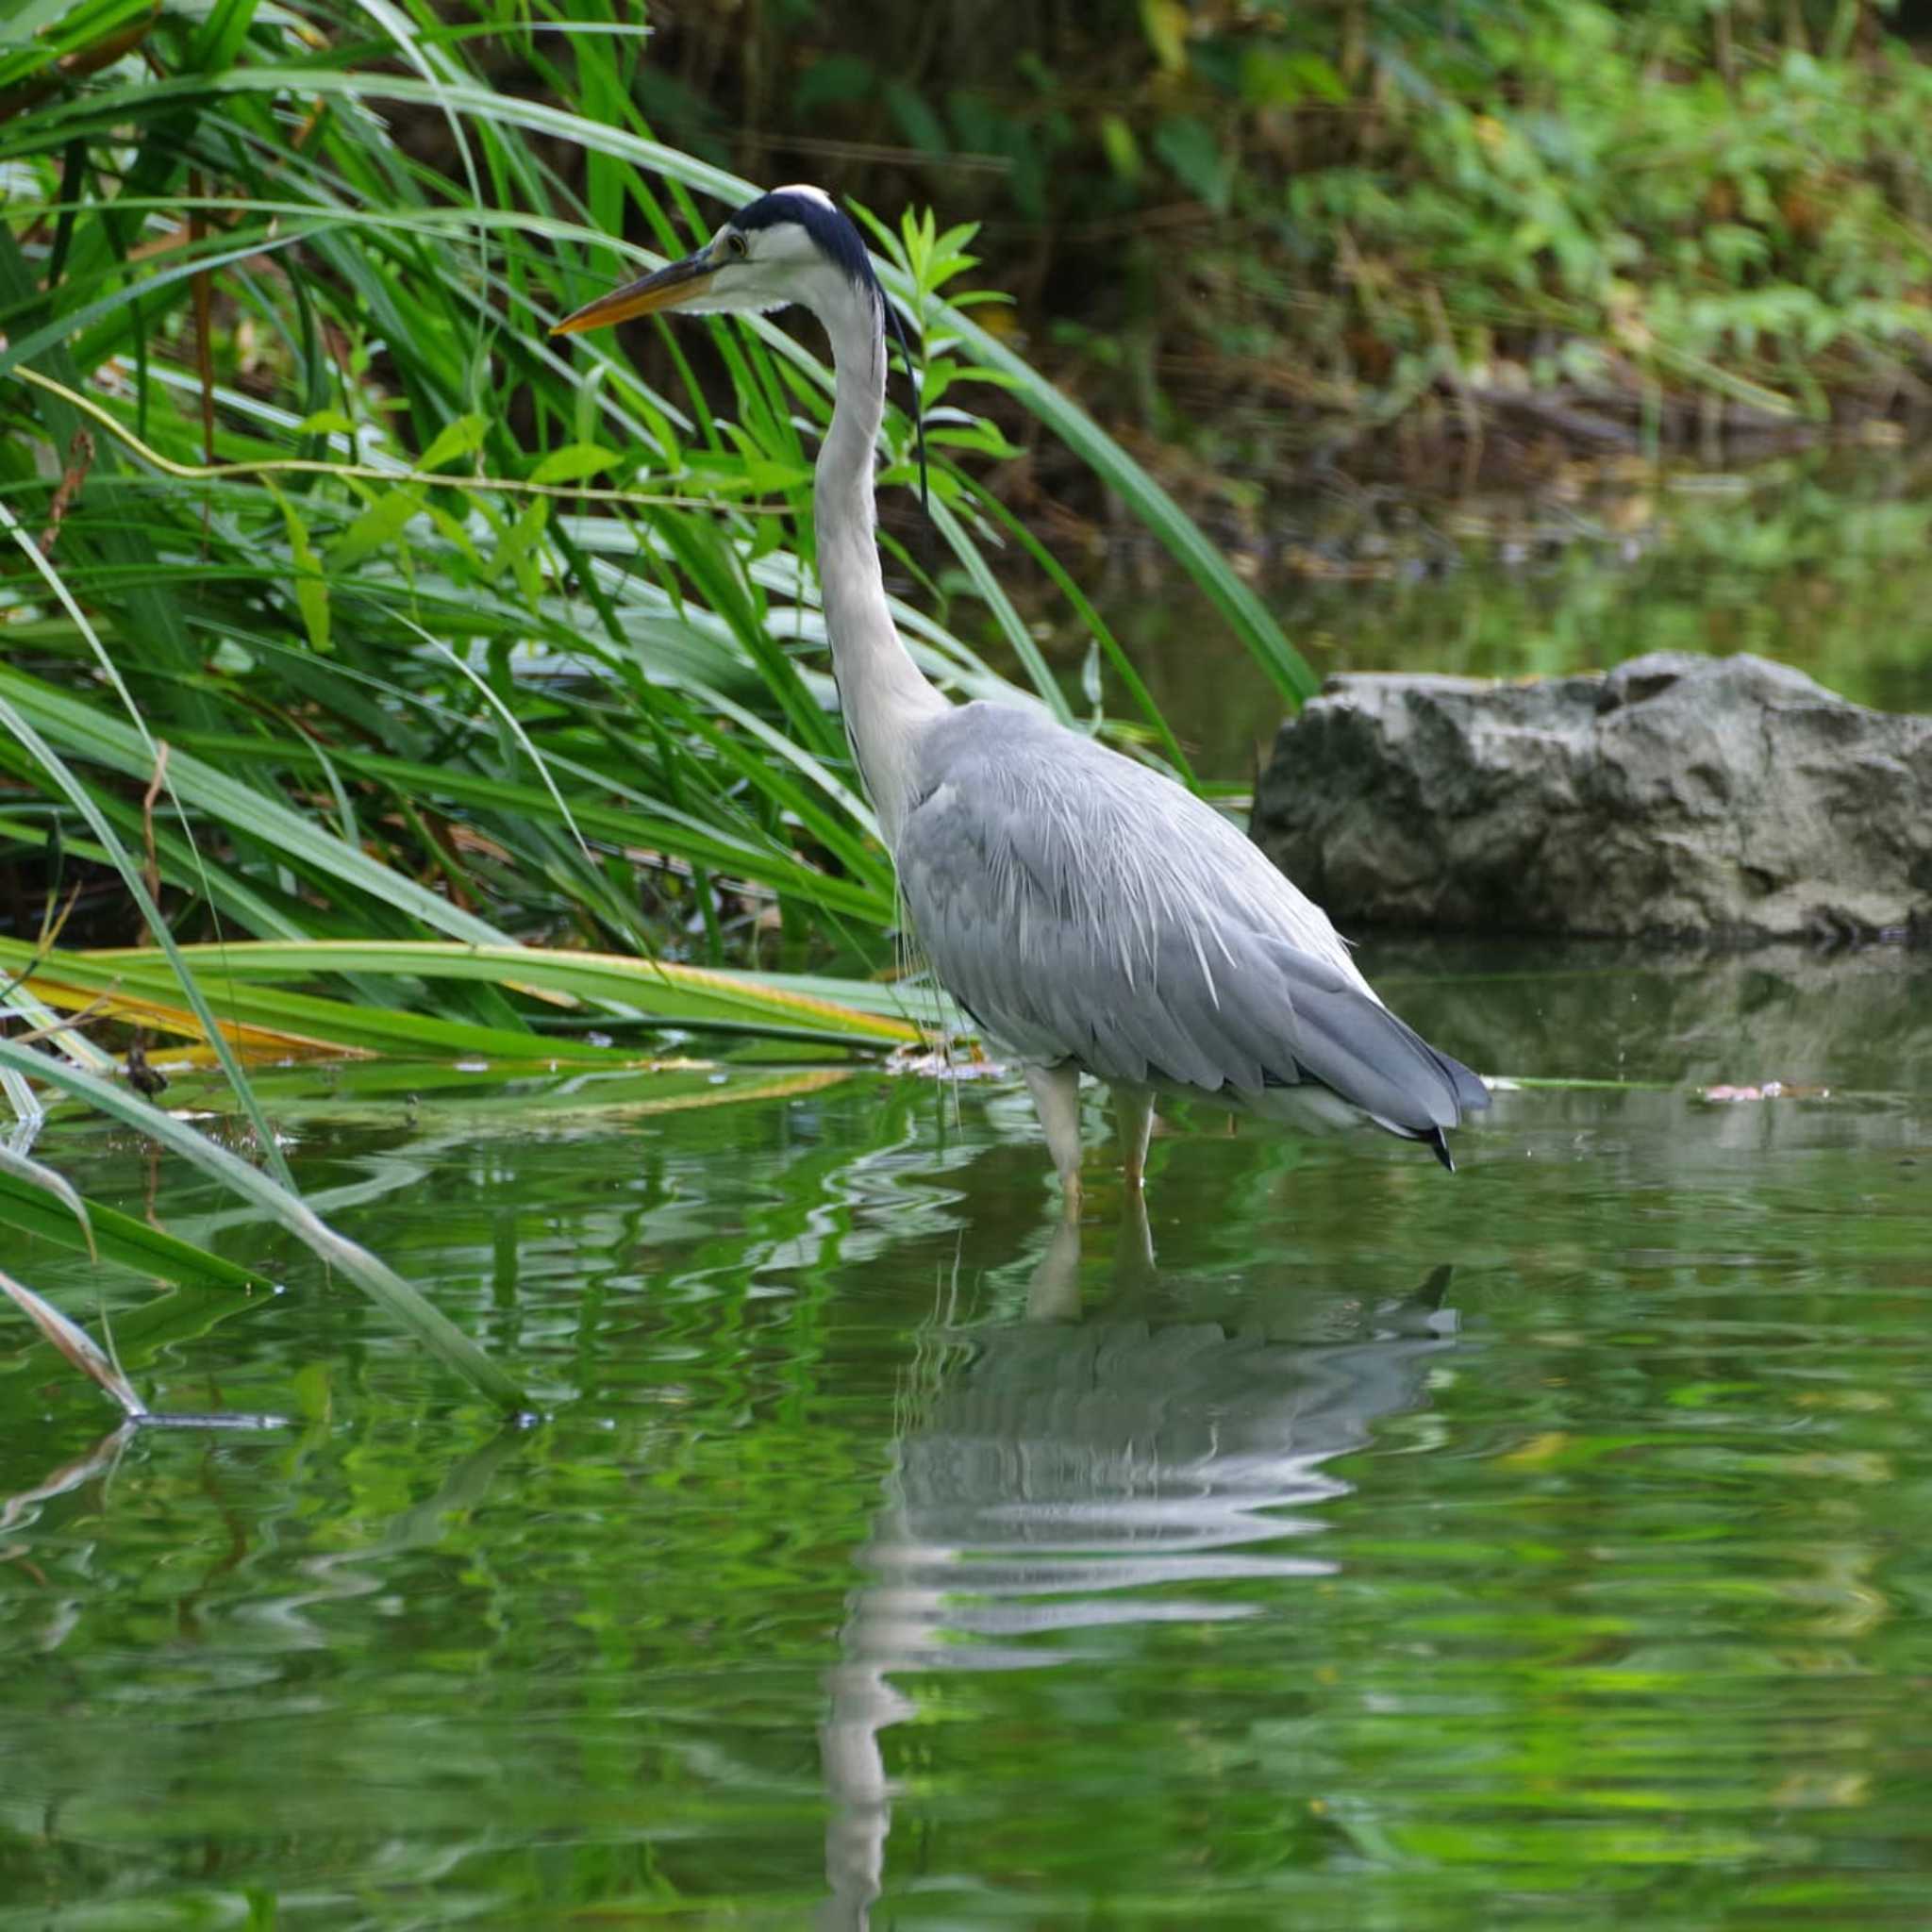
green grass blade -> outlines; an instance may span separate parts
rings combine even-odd
[[[442,1362],[505,1408],[520,1408],[524,1396],[514,1381],[416,1290],[380,1260],[325,1224],[294,1192],[133,1092],[9,1041],[0,1040],[0,1062],[86,1102],[159,1143],[253,1205],[353,1282]]]
[[[11,1192],[24,1191],[55,1200],[66,1209],[91,1258],[99,1258],[88,1207],[73,1185],[56,1171],[0,1142],[0,1187]]]
[[[1008,378],[1012,393],[1061,439],[1159,540],[1221,614],[1285,700],[1296,707],[1320,691],[1320,679],[1231,564],[1159,483],[1074,402],[1040,375],[1017,354],[958,309],[945,305],[932,319],[956,335],[980,363]],[[881,266],[882,276],[894,294],[910,295],[909,287],[898,271]]]
[[[58,1249],[83,1254],[100,1264],[120,1266],[143,1276],[183,1287],[262,1291],[273,1286],[266,1275],[250,1271],[103,1203],[75,1194],[92,1241],[70,1210],[51,1200],[42,1185],[10,1171],[0,1171],[0,1221],[24,1235]]]
[[[501,943],[505,938],[494,927],[352,847],[300,814],[177,748],[171,753],[170,769],[180,797],[228,824],[245,826],[250,835],[326,874],[337,877],[454,937]],[[64,751],[145,781],[152,767],[140,733],[83,702],[13,670],[0,666],[0,699],[57,741]],[[103,846],[114,849],[113,836],[104,825],[93,828]]]
[[[85,787],[14,708],[0,696],[0,721],[49,774],[87,821],[98,842],[104,847],[145,923],[175,971],[179,987],[204,1026],[234,1091],[261,1144],[264,1157],[281,1186],[293,1191],[293,1181],[276,1139],[262,1113],[238,1059],[220,1033],[200,989],[178,952],[165,922],[132,860]]]

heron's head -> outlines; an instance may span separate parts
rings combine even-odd
[[[818,188],[801,185],[774,190],[733,212],[703,248],[584,306],[555,325],[552,334],[576,333],[659,311],[758,313],[802,302],[825,320],[858,296],[880,317],[884,301],[862,238],[848,217]]]

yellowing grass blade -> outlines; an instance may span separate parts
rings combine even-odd
[[[891,1046],[924,1043],[927,1031],[905,1014],[906,995],[867,982],[834,982],[843,998],[828,996],[823,981],[789,984],[784,976],[762,976],[623,956],[441,941],[266,941],[183,948],[211,1002],[225,1008],[238,996],[224,982],[299,980],[336,974],[483,980],[508,988],[541,990],[605,1006],[620,1006],[669,1023],[725,1021],[755,1026],[761,1021],[795,1036],[801,1028],[841,1045],[863,1041]],[[42,970],[77,984],[147,993],[169,969],[159,956],[144,948],[57,955]],[[532,1036],[529,1057],[554,1057],[552,1041]],[[0,941],[0,964],[19,950]],[[350,1017],[369,1009],[344,1008]]]
[[[853,1077],[849,1068],[810,1068],[795,1074],[749,1082],[734,1082],[722,1087],[708,1087],[701,1092],[683,1092],[654,1099],[619,1101],[608,1110],[607,1118],[642,1118],[679,1112],[793,1098],[819,1091]]]
[[[107,991],[97,991],[37,974],[35,990],[48,1005],[66,1011],[90,1009],[99,1017],[125,1021],[198,1042],[207,1037],[198,1017],[185,1008],[132,992]],[[293,1058],[373,1057],[369,1048],[341,1041],[301,1035],[285,1029],[240,1024],[220,1014],[222,1001],[218,995],[210,999],[222,1033],[244,1065],[279,1061]]]

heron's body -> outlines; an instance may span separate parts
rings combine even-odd
[[[1302,1125],[1365,1123],[1427,1144],[1449,1165],[1444,1132],[1489,1100],[1481,1082],[1391,1014],[1365,981],[1329,921],[1223,816],[1172,780],[1021,706],[949,704],[914,665],[890,618],[874,531],[873,459],[885,399],[884,301],[855,229],[817,190],[790,188],[766,195],[734,215],[706,250],[579,312],[565,326],[590,326],[657,308],[767,308],[793,299],[812,308],[830,336],[836,369],[836,409],[816,467],[815,506],[820,574],[837,682],[856,757],[894,860],[909,920],[942,985],[1026,1074],[1067,1197],[1079,1193],[1078,1075],[1089,1073],[1113,1088],[1131,1182],[1141,1178],[1156,1093],[1182,1094]]]
[[[992,1039],[1018,1057],[1041,1091],[1043,1075],[1089,1074],[1127,1093],[1126,1119],[1144,1135],[1147,1092],[1185,1095],[1305,1126],[1369,1123],[1430,1142],[1488,1096],[1471,1074],[1428,1047],[1378,1002],[1326,918],[1221,814],[1169,779],[1048,721],[1011,708],[979,703],[950,709],[923,727],[912,760],[915,792],[894,849],[905,907],[940,978]],[[1128,1162],[1138,1172],[1142,1147],[1129,1131]]]

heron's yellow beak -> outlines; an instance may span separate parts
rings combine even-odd
[[[702,250],[595,299],[553,325],[551,336],[576,333],[611,325],[637,316],[676,308],[702,293],[709,285],[716,269],[707,250]]]

